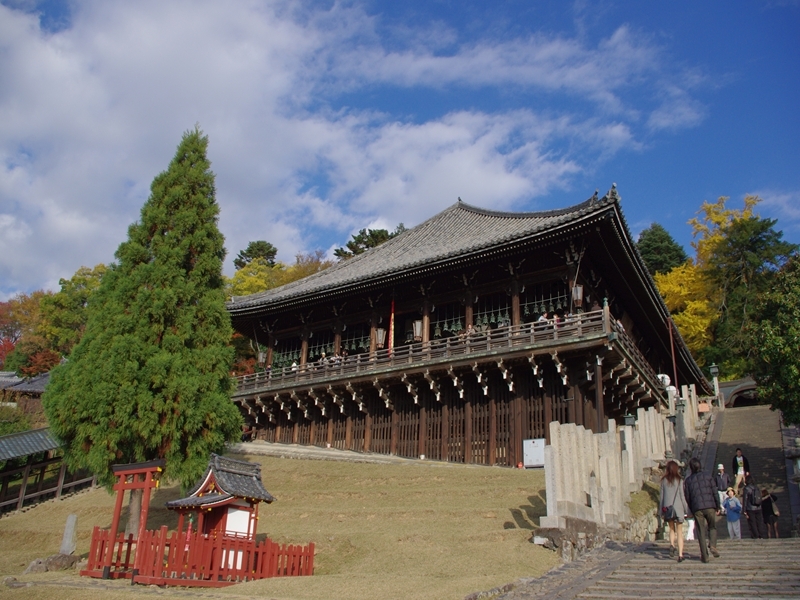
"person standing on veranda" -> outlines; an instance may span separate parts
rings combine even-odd
[[[711,474],[702,471],[702,467],[699,459],[693,457],[689,463],[691,474],[684,480],[684,491],[688,504],[689,511],[694,515],[698,530],[698,539],[700,547],[701,561],[705,563],[709,562],[709,550],[714,557],[719,557],[717,545],[716,517],[719,513],[721,508],[715,482]],[[710,538],[710,547],[706,540]]]
[[[684,548],[683,525],[687,509],[687,505],[683,487],[683,482],[680,476],[678,465],[675,461],[669,461],[666,466],[665,473],[661,480],[661,495],[660,506],[662,516],[669,526],[670,557],[674,557],[676,553],[676,537],[677,545],[678,562],[684,562]]]

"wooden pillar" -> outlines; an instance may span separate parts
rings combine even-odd
[[[391,415],[391,421],[390,444],[390,454],[395,455],[397,454],[398,438],[399,416],[396,410],[392,410]]]
[[[370,325],[370,346],[369,351],[371,356],[374,355],[377,349],[377,334],[378,318],[377,313],[373,312],[371,316]]]
[[[29,455],[23,472],[22,481],[20,488],[18,502],[17,506],[17,510],[21,510],[23,506],[24,502],[24,498],[26,493],[28,481],[29,476],[33,459],[33,455]]]
[[[580,388],[577,384],[572,384],[571,389],[573,400],[575,418],[574,422],[578,425],[585,425],[584,412],[584,403]]]
[[[292,441],[293,445],[298,443],[299,435],[299,425],[298,421],[293,422]]]
[[[372,422],[373,418],[370,412],[366,412],[365,415],[364,437],[363,452],[370,452],[372,435]]]
[[[473,293],[469,289],[465,294],[465,329],[467,329],[469,325],[474,325],[474,297]]]
[[[342,324],[337,322],[336,326],[335,324],[334,335],[333,350],[334,354],[341,354],[342,329]]]
[[[269,332],[268,337],[268,346],[266,356],[266,366],[271,367],[273,360],[273,355],[275,343],[275,339],[273,334]]]
[[[521,322],[520,299],[520,286],[518,280],[514,279],[511,285],[511,325],[518,326]]]
[[[489,428],[488,451],[489,455],[488,460],[489,467],[495,465],[496,461],[497,422],[496,399],[492,396],[489,401]]]
[[[301,337],[301,343],[300,364],[301,366],[307,364],[308,352],[308,345],[309,347],[308,338],[308,332],[304,331]]]
[[[465,421],[464,426],[464,462],[469,465],[472,461],[473,430],[472,415],[472,399],[468,397],[464,406],[464,417]]]
[[[430,302],[426,300],[423,305],[422,324],[422,342],[426,343],[430,341]]]
[[[567,420],[569,423],[573,423],[577,424],[576,415],[576,399],[573,397],[572,399],[567,401]]]
[[[316,419],[312,418],[310,421],[310,426],[309,445],[315,445],[316,439]]]
[[[136,539],[140,540],[146,530],[147,521],[149,513],[149,508],[151,497],[151,490],[157,484],[151,483],[148,478],[152,477],[150,473],[145,473],[143,476],[144,483],[146,484],[143,491],[143,495],[141,507],[139,530]]]
[[[427,432],[426,409],[423,404],[419,410],[419,424],[418,447],[418,452],[419,456],[423,456],[426,454],[427,442]]]
[[[116,545],[116,541],[124,495],[124,490],[122,487],[124,477],[121,476],[117,478],[117,483],[120,487],[117,491],[117,497],[115,503],[115,507],[109,532],[109,543],[105,549],[105,554],[103,558],[103,566],[102,579],[110,579],[110,571]]]
[[[327,437],[326,442],[327,446],[332,447],[333,443],[334,427],[334,423],[333,416],[329,416],[327,424]]]
[[[281,426],[280,422],[277,422],[275,428],[275,442],[280,444],[281,440],[282,426]]]
[[[445,461],[449,461],[449,429],[450,431],[449,422],[449,409],[446,399],[441,404],[441,460]]]
[[[352,450],[352,431],[353,427],[352,420],[352,416],[348,413],[346,419],[345,444],[345,449]]]
[[[598,356],[595,365],[595,406],[597,425],[595,433],[602,433],[606,431],[605,423],[604,408],[603,385],[603,377],[601,361]]]
[[[550,434],[550,424],[553,420],[553,400],[552,393],[548,385],[544,389],[544,415],[545,437],[547,446],[551,443]]]

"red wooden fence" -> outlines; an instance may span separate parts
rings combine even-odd
[[[253,540],[207,536],[198,532],[190,534],[176,532],[168,533],[167,527],[154,531],[145,531],[137,544],[132,535],[126,537],[120,532],[115,545],[111,577],[134,577],[134,583],[164,585],[220,587],[243,581],[273,577],[313,575],[314,545],[280,545],[268,539],[258,544]],[[109,543],[109,531],[94,527],[87,569],[80,574],[96,577],[102,577],[103,558]]]

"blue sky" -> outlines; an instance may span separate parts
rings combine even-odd
[[[705,2],[457,2],[448,0],[312,2],[112,1],[37,2],[32,0],[0,0],[0,299],[41,288],[54,289],[80,267],[109,262],[147,197],[153,176],[167,167],[183,132],[198,124],[208,135],[228,256],[225,272],[232,274],[232,259],[250,240],[265,239],[278,246],[281,260],[291,261],[296,252],[335,248],[360,228],[418,224],[457,200],[500,210],[542,210],[575,204],[617,182],[625,215],[635,235],[653,221],[661,223],[690,252],[691,230],[687,223],[704,201],[728,195],[737,208],[746,194],[761,195],[760,215],[775,218],[789,241],[800,242],[800,5],[797,1]]]

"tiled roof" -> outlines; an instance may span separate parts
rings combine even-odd
[[[261,465],[220,456],[212,452],[207,470],[196,486],[189,493],[190,498],[199,492],[209,473],[212,472],[216,481],[219,491],[235,497],[261,500],[270,503],[276,499],[264,488],[261,478]]]
[[[0,390],[10,388],[24,381],[22,378],[17,376],[15,372],[11,371],[4,371],[0,373]]]
[[[48,372],[36,376],[29,379],[22,380],[21,382],[12,387],[6,388],[14,392],[18,392],[43,393],[49,381],[50,373]]]
[[[535,237],[560,226],[565,225],[607,208],[617,202],[616,188],[601,199],[594,197],[580,204],[568,208],[550,211],[513,213],[486,210],[471,206],[460,201],[419,225],[376,247],[313,275],[277,288],[247,296],[234,298],[226,306],[232,314],[254,307],[275,305],[321,293],[381,279],[387,276],[411,271],[458,257],[463,257],[528,238]]]
[[[0,460],[8,460],[59,448],[60,444],[52,435],[49,428],[44,428],[0,436]]]
[[[171,501],[166,503],[167,508],[173,509],[178,508],[196,508],[215,504],[228,501],[236,496],[230,494],[211,493],[201,496],[193,496]]]

